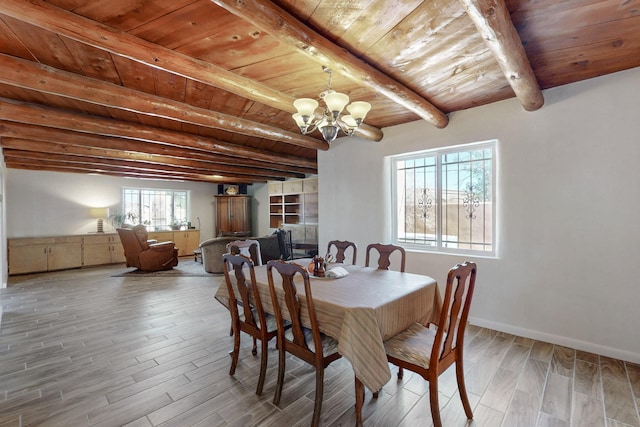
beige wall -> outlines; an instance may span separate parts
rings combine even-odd
[[[123,187],[190,189],[191,199],[191,215],[189,219],[197,228],[200,217],[201,237],[212,237],[214,233],[214,196],[217,192],[217,186],[204,183],[174,182],[128,179],[105,176],[9,169],[6,173],[6,187],[5,204],[7,224],[6,233],[7,238],[44,236],[88,233],[96,231],[96,219],[89,217],[89,207],[109,207],[118,211],[121,200],[121,192]],[[114,231],[109,221],[104,221],[104,232]]]

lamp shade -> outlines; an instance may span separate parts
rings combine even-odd
[[[109,209],[107,208],[90,208],[90,216],[93,218],[103,219],[108,217],[109,215]]]
[[[355,101],[348,106],[347,109],[351,114],[356,121],[362,122],[367,114],[371,108],[371,104],[367,102],[361,101]]]
[[[325,95],[323,99],[329,111],[333,112],[333,113],[337,112],[339,114],[349,102],[349,97],[345,94],[337,92],[333,92],[335,93],[330,93]]]
[[[293,104],[296,109],[301,116],[313,117],[315,110],[318,106],[318,102],[316,100],[309,98],[301,98],[295,100]]]
[[[349,115],[345,115],[341,117],[341,120],[350,128],[354,128],[358,127],[358,123],[356,121],[353,116]]]
[[[299,113],[294,113],[292,116],[298,126],[298,127],[302,128],[306,126],[306,124],[304,120],[302,115]]]

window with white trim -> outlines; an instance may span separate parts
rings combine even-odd
[[[148,229],[157,230],[169,229],[173,224],[186,225],[189,217],[189,191],[183,190],[161,189],[131,188],[123,188],[122,197],[122,209],[127,221],[136,224],[142,224],[146,225]]]
[[[394,242],[408,248],[422,249],[452,253],[465,253],[492,256],[496,255],[495,229],[496,196],[495,187],[496,165],[496,140],[397,156],[392,157],[392,189]]]

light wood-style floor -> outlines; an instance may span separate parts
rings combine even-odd
[[[314,396],[314,374],[308,366],[289,357],[282,401],[278,407],[272,404],[277,366],[277,350],[272,342],[269,352],[269,368],[263,396],[255,396],[259,358],[251,355],[249,338],[244,337],[240,363],[234,377],[228,376],[230,340],[228,311],[213,298],[220,278],[190,277],[110,277],[124,267],[120,266],[11,277],[8,288],[0,291],[2,318],[0,329],[0,426],[96,426],[309,426]],[[471,326],[468,330],[465,370],[475,421],[465,420],[452,368],[441,377],[441,403],[444,426],[573,426],[640,427],[640,365]],[[395,375],[375,401],[367,392],[364,411],[364,426],[430,426],[431,421],[426,382],[406,371],[403,381],[397,381]],[[355,426],[353,373],[348,360],[341,359],[326,370],[322,424],[328,426]]]

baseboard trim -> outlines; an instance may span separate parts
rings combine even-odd
[[[507,333],[567,347],[634,363],[640,363],[640,354],[635,353],[620,349],[604,346],[594,343],[584,341],[562,336],[555,335],[533,330],[473,317],[469,319],[469,323],[474,325]]]

